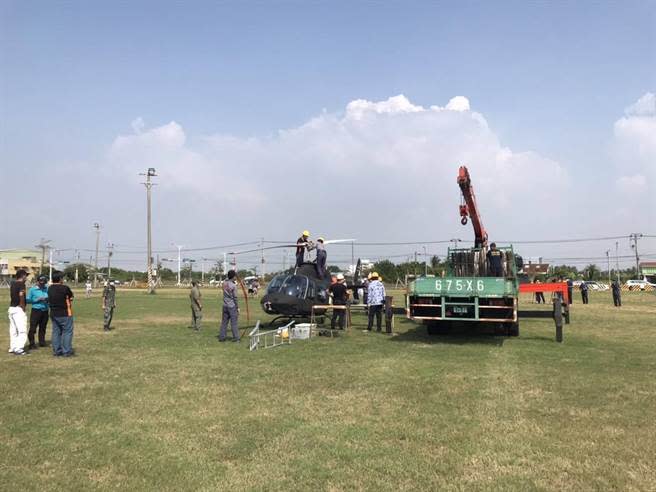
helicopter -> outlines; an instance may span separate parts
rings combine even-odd
[[[328,303],[329,295],[328,290],[331,284],[335,282],[335,278],[329,275],[319,278],[315,262],[305,262],[292,273],[284,273],[276,275],[268,285],[264,295],[261,300],[262,308],[266,314],[278,315],[270,322],[274,324],[278,319],[310,318],[314,305],[324,305]],[[351,282],[347,282],[347,288],[354,291],[357,297],[357,290],[364,288],[361,277],[361,261],[358,260]],[[327,309],[316,309],[315,314],[324,315]]]
[[[315,260],[303,263],[293,270],[276,275],[269,283],[261,300],[261,307],[265,313],[277,316],[269,323],[273,325],[278,319],[306,319],[311,317],[313,306],[329,304],[329,286],[337,280],[333,276],[327,273],[320,278]],[[358,289],[362,289],[364,286],[360,277],[362,269],[360,260],[358,260],[353,276],[347,282],[347,288],[354,291],[356,301]],[[285,248],[296,248],[300,244],[280,244],[275,246],[238,252],[232,254],[248,253],[264,249]],[[324,244],[353,242],[353,239],[324,240]],[[325,315],[326,309],[317,309],[314,314]],[[301,245],[313,248],[314,243],[309,241]]]

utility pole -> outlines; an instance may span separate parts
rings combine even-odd
[[[171,244],[176,247],[177,247],[178,251],[178,258],[177,283],[178,288],[181,284],[181,251],[184,246],[183,245],[179,245]]]
[[[223,254],[223,277],[225,280],[225,276],[227,275],[227,254],[225,251]]]
[[[611,282],[611,277],[610,258],[610,250],[606,250],[607,261],[608,277],[609,287]]]
[[[205,266],[205,262],[206,258],[201,258],[201,283],[204,284]]]
[[[49,283],[52,283],[52,277],[53,265],[52,258],[53,252],[52,248],[49,248]]]
[[[99,247],[100,229],[100,225],[97,221],[92,225],[96,231],[96,242],[95,255],[94,278],[94,288],[97,288],[98,276],[97,271],[98,273],[98,263]]]
[[[264,246],[264,238],[261,238],[261,274],[262,280],[264,283],[265,279],[266,271],[265,267]]]
[[[108,279],[111,278],[111,259],[113,255],[113,252],[114,244],[110,242],[107,246],[108,251],[107,266],[108,271],[107,275]]]
[[[78,273],[80,254],[79,252],[76,248],[74,253],[75,263],[75,284],[77,285],[79,281],[79,277]]]
[[[428,275],[427,255],[427,251],[426,246],[422,246],[423,250],[425,267],[425,271],[424,276],[427,277]]]
[[[616,241],[616,275],[618,284],[620,283],[621,279],[620,280],[619,260],[619,243],[620,242]]]
[[[638,240],[644,235],[641,233],[632,233],[630,236],[630,240],[634,242],[631,246],[633,250],[634,249],[636,261],[636,277],[638,278],[640,275],[639,261],[638,244]]]
[[[152,255],[152,245],[151,222],[151,190],[154,185],[151,181],[151,178],[157,176],[155,168],[148,168],[146,173],[141,173],[139,174],[146,177],[146,182],[144,183],[147,193],[147,272],[148,294],[155,294],[155,284],[153,280]]]
[[[43,268],[45,262],[45,258],[46,250],[49,248],[48,243],[52,242],[50,241],[52,240],[46,240],[45,238],[41,238],[40,242],[36,247],[41,249],[42,254],[41,256],[41,260],[39,270],[39,274],[42,274]]]

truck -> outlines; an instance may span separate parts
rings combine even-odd
[[[474,246],[470,248],[449,248],[446,260],[446,269],[442,277],[419,277],[408,285],[406,296],[406,315],[409,319],[421,322],[427,326],[428,333],[432,335],[445,331],[455,323],[478,323],[490,325],[496,333],[512,336],[519,336],[518,306],[519,282],[517,272],[522,266],[521,256],[515,254],[512,245],[500,246],[488,245],[488,236],[482,222],[468,170],[465,166],[460,166],[457,180],[462,196],[460,207],[461,224],[466,225],[470,218],[474,231]],[[494,248],[501,257],[502,271],[491,267],[488,254]]]

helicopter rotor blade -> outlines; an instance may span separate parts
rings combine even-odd
[[[313,245],[315,243],[311,241],[308,241],[304,243],[295,244],[297,243],[281,244],[239,251],[227,252],[231,255],[236,255],[255,252],[259,252],[265,250],[277,249],[284,248],[295,248],[299,246]],[[324,241],[324,246],[325,244],[348,243],[355,242],[355,239],[336,239],[332,240],[328,240]]]

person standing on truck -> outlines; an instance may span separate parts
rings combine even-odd
[[[496,243],[491,243],[490,248],[487,254],[488,263],[489,271],[490,276],[497,277],[503,277],[503,253],[496,248]]]
[[[611,288],[614,305],[616,307],[621,307],[621,290],[619,282],[615,279],[611,284]]]
[[[582,281],[579,288],[580,288],[582,299],[583,304],[588,304],[588,291],[589,287],[585,281]]]

